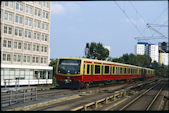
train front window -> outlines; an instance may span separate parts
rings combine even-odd
[[[58,72],[64,74],[69,74],[67,73],[72,74],[80,74],[80,68],[81,60],[77,60],[67,59],[60,59],[58,68]]]

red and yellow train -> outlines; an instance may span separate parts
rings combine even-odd
[[[97,60],[82,58],[59,58],[58,60],[56,72],[56,78],[57,82],[59,85],[59,87],[69,87],[73,89],[78,89],[82,87],[87,87],[92,84],[101,83],[99,82],[106,83],[111,83],[112,81],[119,80],[125,80],[138,79],[142,79],[152,77],[154,76],[154,70],[152,69],[136,66],[125,64],[112,62]]]

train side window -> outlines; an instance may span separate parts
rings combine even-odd
[[[103,75],[103,68],[104,68],[102,64],[101,69],[101,75]]]
[[[122,74],[122,68],[120,68],[120,74]]]
[[[95,65],[95,74],[100,74],[100,65]]]
[[[84,63],[83,74],[85,74],[85,65]]]
[[[91,75],[93,75],[93,65],[91,65]]]
[[[133,69],[131,69],[131,74],[133,74]]]
[[[110,66],[110,75],[112,75],[112,68],[114,67]]]
[[[126,74],[126,70],[127,71],[125,67],[124,69],[124,74]]]
[[[118,67],[116,67],[116,74],[118,74]]]
[[[113,65],[112,71],[114,75],[115,73],[115,67]]]
[[[90,66],[91,65],[87,64],[87,74],[91,73],[90,72]]]
[[[105,66],[105,74],[109,74],[109,66]]]

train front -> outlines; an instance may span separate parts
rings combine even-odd
[[[56,71],[56,77],[57,83],[58,83],[60,88],[65,88],[65,87],[69,88],[76,89],[80,88],[80,86],[82,78],[82,74],[81,70],[82,66],[81,59],[75,58],[60,58],[58,61]]]

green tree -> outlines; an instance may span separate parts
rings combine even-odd
[[[137,60],[138,66],[145,67],[149,67],[151,63],[152,60],[150,56],[146,55],[138,55],[136,56],[138,61]]]
[[[53,68],[53,83],[52,81],[53,85],[57,85],[56,80],[56,68],[58,59],[54,59],[56,60],[52,60],[49,65],[50,66],[54,67]]]
[[[108,58],[109,54],[109,51],[106,47],[105,49],[101,43],[90,42],[92,43],[90,44],[89,45],[89,58],[93,59],[104,60],[107,58]]]
[[[131,54],[127,55],[129,54],[125,54],[121,57],[112,59],[113,62],[117,62],[121,63],[134,65],[144,67],[149,67],[151,63],[151,58],[147,55],[137,55]]]

